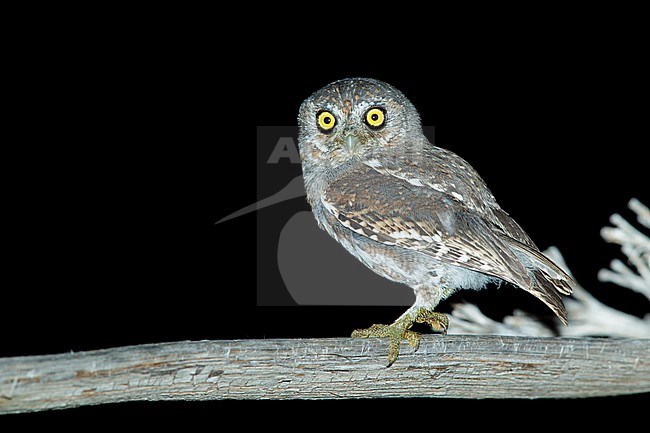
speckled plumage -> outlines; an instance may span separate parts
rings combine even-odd
[[[520,226],[502,210],[481,178],[467,162],[450,151],[431,145],[423,134],[418,113],[402,93],[385,83],[376,80],[356,78],[337,81],[316,92],[301,105],[299,117],[299,145],[308,200],[319,225],[369,268],[385,277],[412,287],[416,295],[416,306],[431,309],[457,289],[481,289],[489,282],[507,281],[533,294],[544,302],[566,323],[566,312],[559,293],[569,294],[573,280],[541,253]],[[380,109],[386,117],[381,127],[370,127],[369,113],[372,108]],[[317,117],[322,113],[331,119],[319,126]]]

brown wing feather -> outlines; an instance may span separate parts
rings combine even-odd
[[[519,224],[504,211],[499,208],[491,207],[489,211],[494,217],[492,223],[496,226],[497,230],[502,231],[507,237],[515,240],[520,243],[537,250],[536,246],[525,231],[519,226]]]
[[[564,294],[568,295],[572,293],[572,288],[576,283],[571,276],[570,276],[551,260],[538,250],[523,244],[509,237],[506,241],[510,247],[524,255],[535,264],[539,271],[543,273],[546,279],[559,291]]]
[[[566,310],[561,298],[557,290],[557,284],[550,279],[543,271],[535,270],[533,273],[536,283],[529,288],[523,288],[527,291],[535,296],[547,305],[558,317],[562,321],[564,325],[568,325],[568,319]]]

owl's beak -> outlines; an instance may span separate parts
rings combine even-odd
[[[344,146],[347,151],[350,155],[355,155],[359,147],[359,141],[358,137],[354,134],[349,134],[345,136],[344,137]]]

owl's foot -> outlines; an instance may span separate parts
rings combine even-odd
[[[411,326],[415,323],[422,323],[430,325],[434,331],[446,333],[449,321],[447,315],[422,308],[410,309],[399,318],[392,325],[375,324],[368,328],[355,330],[352,334],[352,338],[383,338],[388,337],[390,341],[388,356],[388,368],[397,360],[399,353],[399,348],[401,341],[406,340],[415,352],[419,348],[420,342],[420,334],[410,330]]]
[[[352,338],[381,338],[388,337],[390,341],[388,356],[388,368],[397,360],[399,353],[399,347],[402,340],[407,340],[409,344],[415,351],[419,348],[420,342],[420,334],[409,329],[414,322],[410,319],[404,319],[400,318],[391,325],[375,324],[368,328],[355,330],[352,334]]]

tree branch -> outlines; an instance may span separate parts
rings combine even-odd
[[[413,354],[407,345],[402,345],[402,355],[392,367],[386,368],[387,342],[382,340],[360,340],[345,338],[300,340],[296,339],[180,342],[114,348],[87,352],[25,357],[0,358],[0,413],[15,413],[129,401],[249,399],[328,399],[394,397],[517,398],[554,398],[606,396],[650,392],[650,339],[535,338],[457,335],[437,336],[424,336],[419,352]]]

